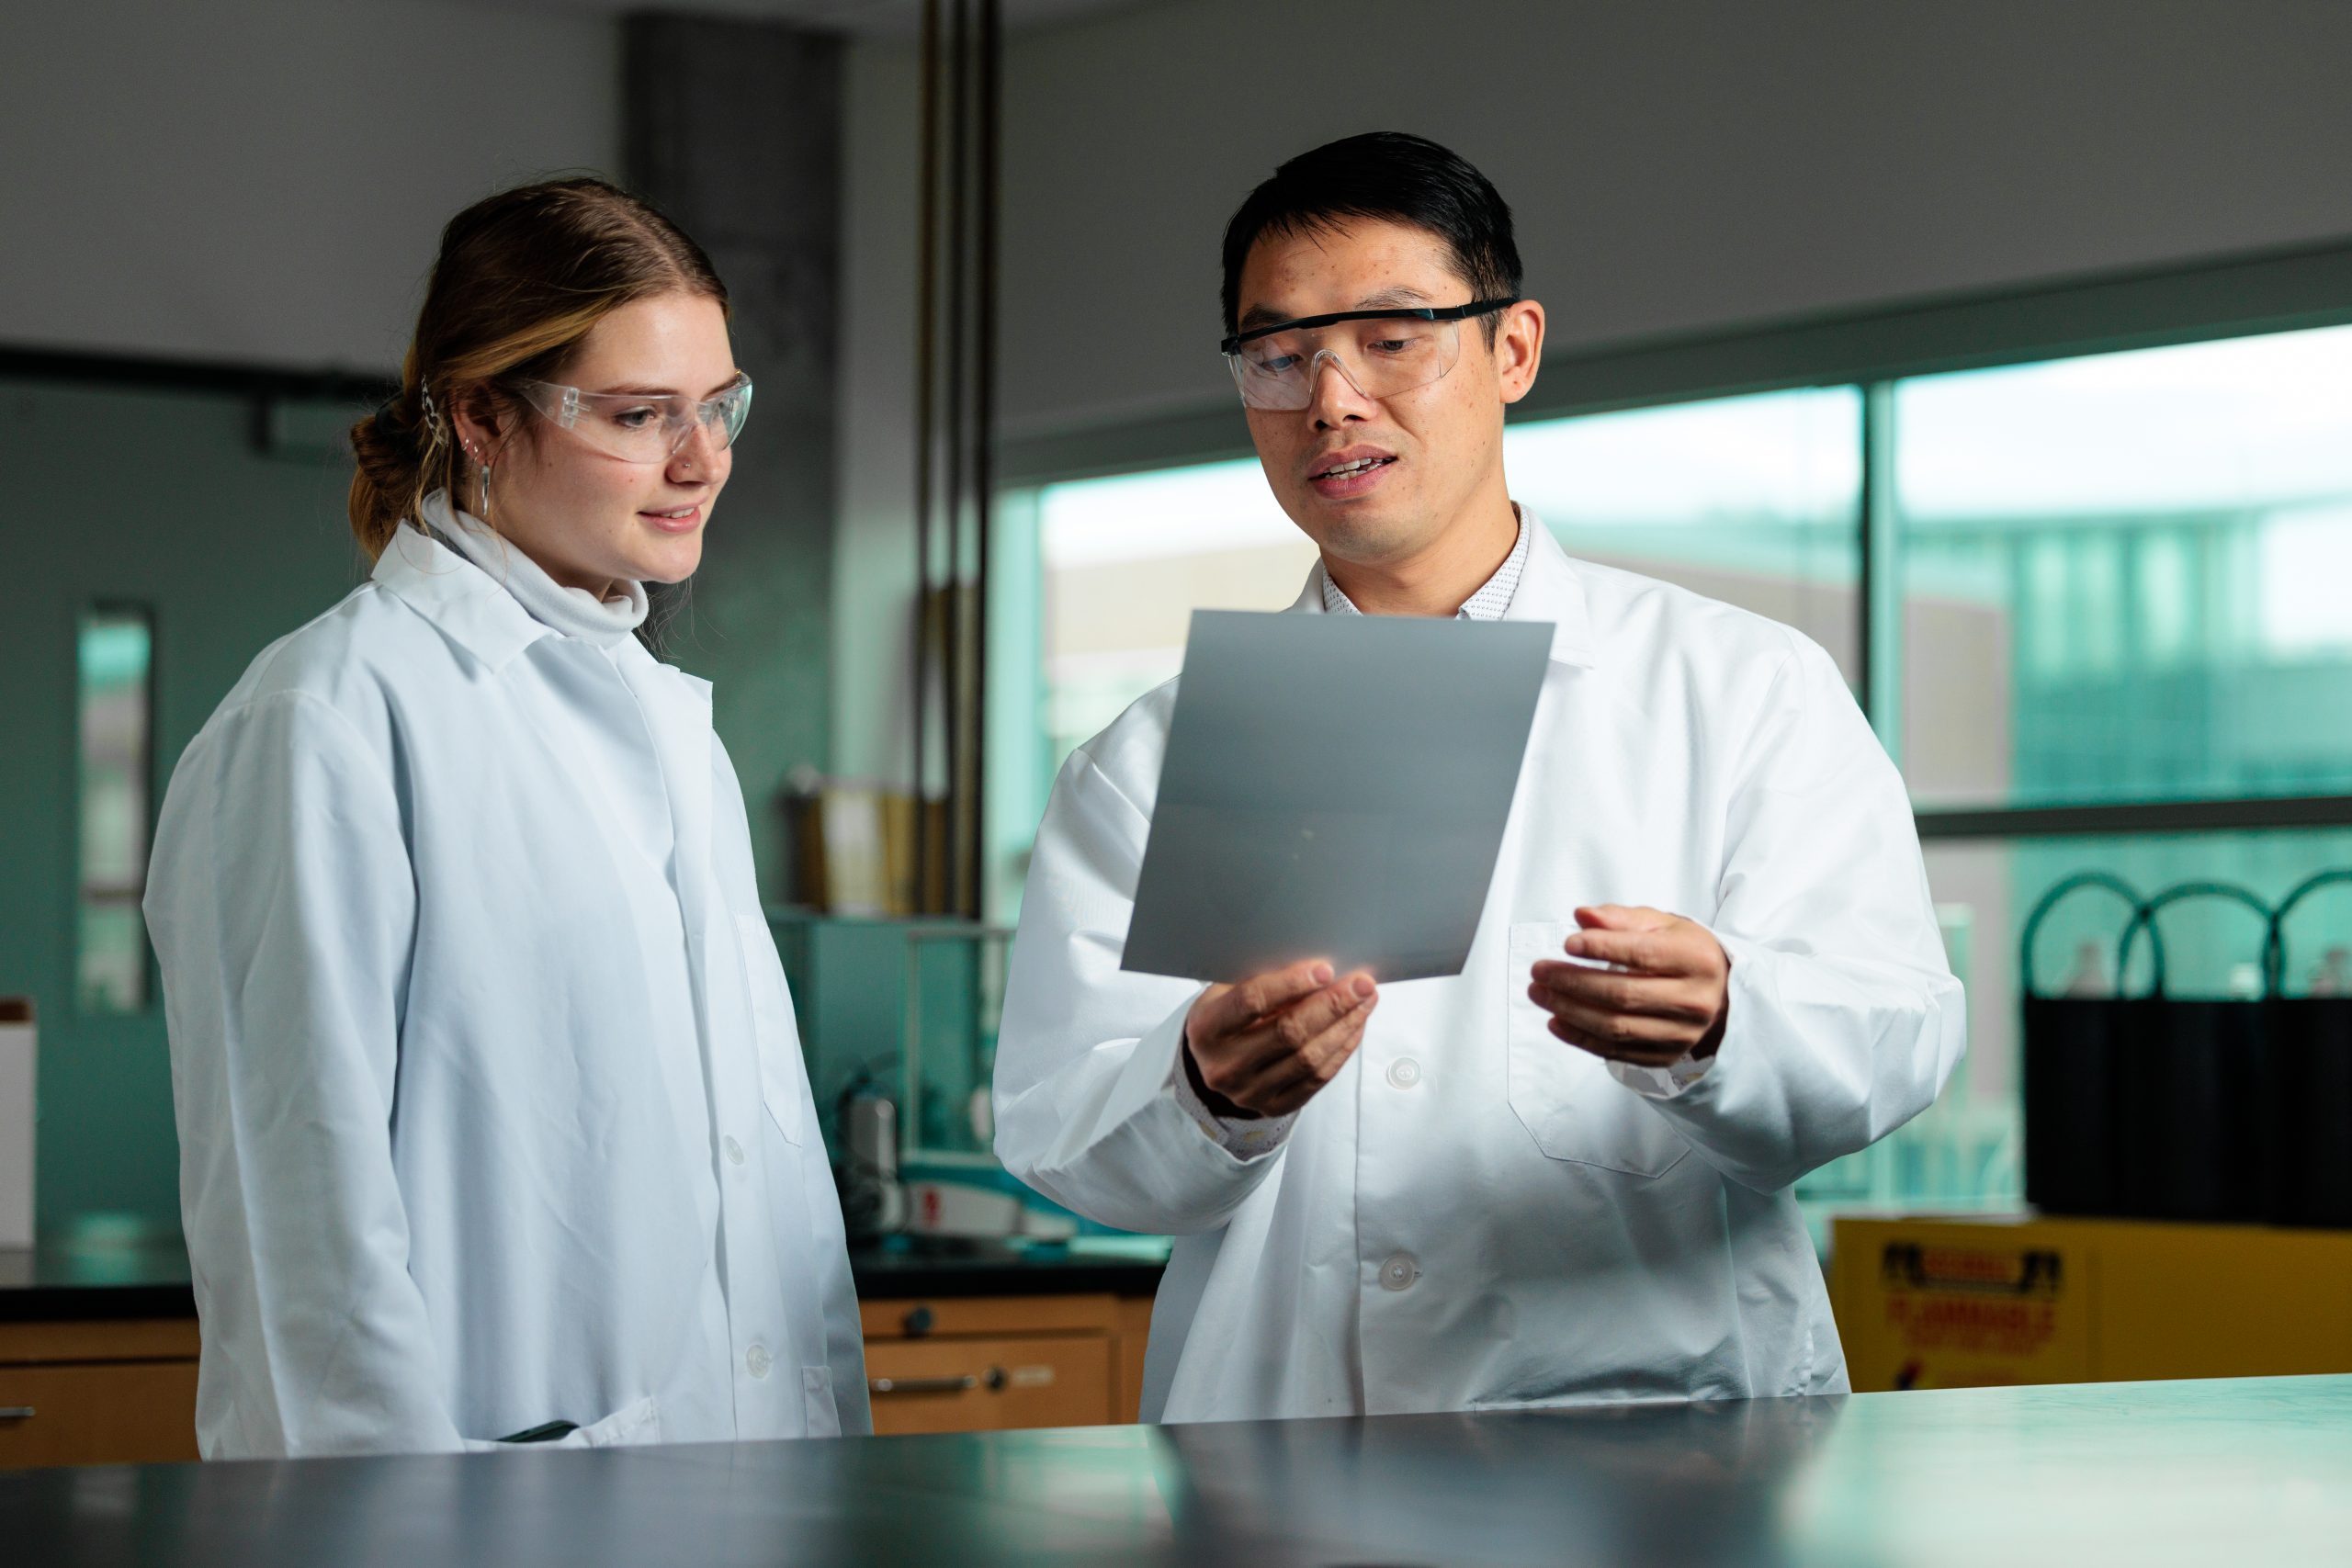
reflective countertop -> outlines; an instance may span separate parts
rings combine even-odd
[[[297,1565],[755,1564],[2007,1564],[2341,1563],[2352,1555],[2352,1376],[1893,1393],[1723,1404],[1107,1428],[722,1446],[33,1472],[0,1474],[0,1556],[27,1564],[290,1568]]]
[[[185,1248],[176,1237],[141,1236],[103,1245],[51,1244],[34,1248],[0,1248],[0,1321],[184,1317],[195,1314],[189,1268]]]
[[[861,1298],[1005,1296],[1092,1293],[1148,1295],[1155,1291],[1167,1257],[1163,1237],[1091,1237],[1060,1246],[908,1236],[852,1248],[851,1271]],[[0,1322],[183,1317],[196,1314],[188,1260],[179,1239],[149,1236],[121,1243],[52,1245],[34,1249],[0,1249]]]

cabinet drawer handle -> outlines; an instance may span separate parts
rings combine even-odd
[[[991,1367],[983,1374],[908,1378],[875,1377],[869,1379],[869,1390],[874,1395],[946,1393],[967,1392],[985,1386],[992,1390],[1002,1389],[1007,1379],[1001,1369]]]
[[[907,1378],[875,1377],[869,1380],[869,1390],[875,1395],[910,1394],[967,1392],[978,1387],[979,1380],[970,1373],[957,1376]]]
[[[0,1420],[28,1420],[35,1417],[37,1414],[36,1408],[28,1405],[18,1406],[0,1406]]]

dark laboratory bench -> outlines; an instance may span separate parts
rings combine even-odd
[[[46,1247],[36,1249],[0,1249],[0,1323],[192,1318],[195,1314],[188,1264],[183,1247],[175,1239],[114,1246]]]
[[[852,1248],[852,1273],[861,1299],[965,1298],[1097,1293],[1122,1296],[1149,1295],[1156,1289],[1165,1258],[1135,1249],[1105,1250],[1089,1246],[1017,1247],[1002,1243],[904,1237]],[[176,1318],[196,1315],[187,1258],[175,1240],[121,1246],[0,1250],[0,1323]]]
[[[1101,1293],[1121,1296],[1148,1296],[1156,1291],[1167,1259],[1164,1242],[1147,1251],[1123,1242],[1012,1246],[1001,1243],[902,1237],[851,1249],[852,1271],[860,1299],[923,1297],[939,1298]]]
[[[1977,1565],[2342,1562],[2352,1534],[2352,1376],[1886,1393],[1727,1404],[1084,1429],[710,1446],[43,1471],[0,1474],[0,1535],[9,1561],[56,1568],[571,1567],[664,1564],[1023,1565],[1379,1564]]]
[[[1164,1247],[1128,1237],[1065,1247],[900,1237],[852,1251],[877,1427],[900,1433],[1077,1425],[1133,1419],[1139,1409],[1151,1298],[1164,1267]],[[178,1241],[0,1251],[0,1467],[193,1459],[198,1334],[187,1258]]]

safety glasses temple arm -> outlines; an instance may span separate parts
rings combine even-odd
[[[1521,302],[1518,296],[1478,300],[1454,307],[1398,307],[1336,312],[1283,321],[1226,337],[1220,344],[1220,353],[1231,355],[1246,344],[1278,333],[1314,329],[1352,321],[1392,319],[1410,319],[1434,322],[1462,320],[1504,309]]]

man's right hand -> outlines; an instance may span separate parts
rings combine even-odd
[[[1362,970],[1335,979],[1331,964],[1308,960],[1232,985],[1214,985],[1194,1003],[1185,1024],[1186,1067],[1205,1103],[1221,1116],[1283,1116],[1299,1109],[1333,1077],[1356,1049],[1378,998],[1373,975]]]

